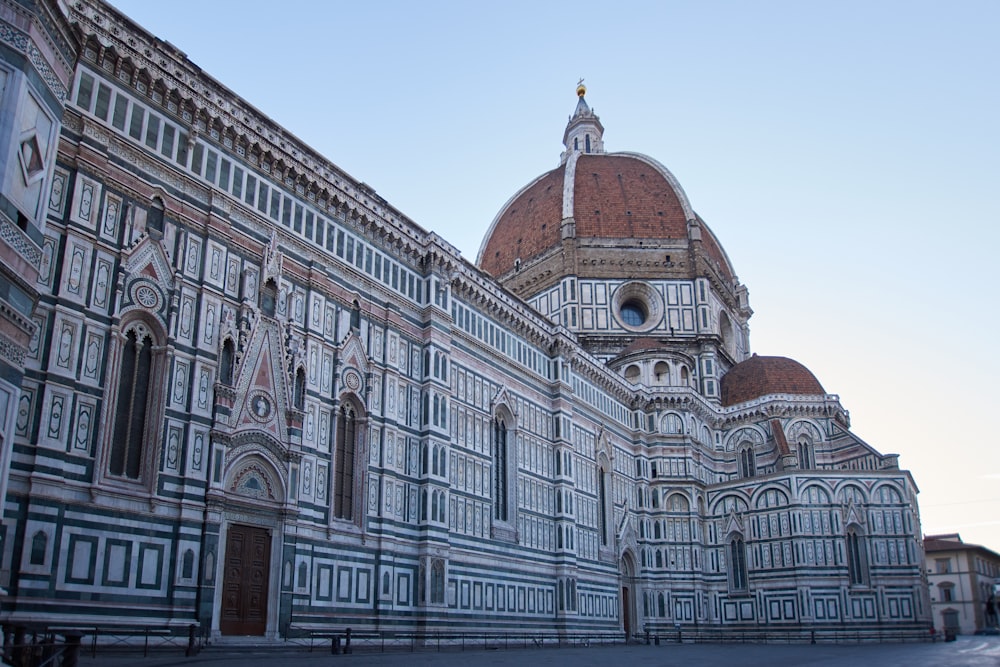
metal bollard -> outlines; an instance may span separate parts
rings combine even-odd
[[[347,628],[345,635],[344,654],[348,654],[352,653],[351,644],[351,635],[352,631],[351,628]]]
[[[340,643],[340,635],[333,635],[331,642],[331,654],[340,654],[341,650]]]
[[[185,654],[188,658],[189,657],[196,655],[198,651],[197,651],[195,639],[196,627],[198,627],[194,624],[190,624],[189,628],[188,645]]]

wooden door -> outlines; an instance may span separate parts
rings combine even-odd
[[[220,632],[225,635],[263,635],[266,629],[267,615],[271,537],[265,529],[234,524],[230,526],[227,536],[220,622]]]

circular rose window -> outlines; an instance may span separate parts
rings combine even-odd
[[[613,308],[615,317],[621,326],[629,331],[640,332],[650,331],[658,325],[663,317],[663,307],[662,298],[659,293],[647,284],[639,282],[625,283],[613,295]]]

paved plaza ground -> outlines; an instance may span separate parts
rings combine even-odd
[[[360,652],[349,655],[334,655],[318,647],[311,652],[299,646],[260,647],[214,646],[189,659],[179,650],[151,652],[147,658],[138,653],[99,652],[95,658],[88,654],[81,658],[80,667],[208,667],[347,667],[458,667],[468,665],[480,667],[679,667],[791,667],[815,665],[825,667],[992,667],[1000,665],[1000,636],[963,636],[949,643],[839,645],[685,644],[610,646],[583,648],[544,648],[497,650],[400,651],[383,653]]]

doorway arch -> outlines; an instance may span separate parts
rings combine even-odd
[[[639,621],[637,601],[639,594],[637,583],[637,572],[636,561],[633,553],[629,550],[622,554],[620,565],[620,612],[621,626],[627,641],[638,632]]]
[[[224,497],[220,511],[220,557],[217,563],[213,634],[222,635],[277,637],[278,627],[281,556],[284,529],[283,520],[287,492],[285,480],[267,448],[256,442],[237,447],[224,475]]]

